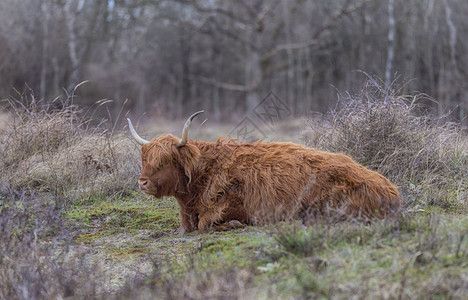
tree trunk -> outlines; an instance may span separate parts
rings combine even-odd
[[[50,9],[47,2],[43,2],[41,5],[41,11],[43,16],[43,20],[42,25],[43,25],[42,52],[42,60],[40,80],[40,100],[45,100],[46,96],[47,81],[48,65],[47,60],[48,56],[49,34],[49,21],[50,17],[49,10]]]
[[[449,31],[450,59],[451,63],[451,68],[449,84],[450,86],[449,97],[448,101],[456,101],[458,97],[460,104],[458,107],[458,117],[460,121],[464,119],[464,107],[465,105],[461,99],[463,97],[460,92],[462,84],[460,78],[460,74],[458,70],[458,64],[456,56],[457,30],[454,22],[452,18],[452,11],[449,5],[447,0],[443,0],[446,18],[446,21]],[[453,106],[457,106],[455,102]]]
[[[294,65],[293,52],[290,47],[286,49],[287,61],[287,70],[286,91],[286,95],[287,99],[286,100],[289,105],[294,105],[292,110],[295,114],[297,109],[296,100],[294,96],[294,91],[295,87],[294,80]],[[292,44],[291,33],[290,14],[289,1],[284,1],[282,6],[283,10],[284,25],[285,39],[287,44]]]
[[[450,56],[451,60],[452,70],[455,77],[458,77],[458,66],[456,56],[457,30],[452,18],[452,11],[449,5],[448,4],[447,0],[443,0],[446,16],[446,21],[449,31]]]
[[[394,44],[395,28],[394,5],[394,0],[388,0],[388,18],[389,26],[387,44],[387,58],[385,76],[385,83],[389,89],[392,82],[392,73],[394,54]]]
[[[260,101],[260,97],[259,92],[262,79],[262,75],[260,55],[259,50],[259,38],[257,35],[255,30],[252,30],[251,39],[249,39],[253,45],[247,45],[246,73],[246,82],[245,84],[247,88],[246,99],[246,107],[247,111],[251,111],[258,105]]]
[[[179,33],[181,34],[180,39],[180,55],[181,67],[180,71],[181,71],[179,79],[180,81],[180,85],[181,91],[179,104],[177,108],[177,117],[182,118],[185,113],[184,108],[188,110],[192,109],[185,106],[189,103],[191,99],[191,83],[189,78],[190,70],[190,46],[189,42],[183,35],[183,33]]]
[[[72,5],[74,1],[72,0],[66,0],[64,8],[65,14],[65,20],[68,36],[68,43],[69,55],[71,62],[71,71],[69,77],[67,90],[69,91],[73,90],[78,83],[79,77],[79,60],[77,46],[77,37],[75,31],[75,25],[76,15],[77,9],[73,11]]]

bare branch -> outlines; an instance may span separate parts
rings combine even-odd
[[[214,79],[202,76],[194,76],[190,75],[188,79],[194,80],[208,84],[224,89],[228,90],[245,92],[253,90],[256,86],[255,85],[250,87],[245,85],[241,85],[228,83],[220,82]]]
[[[281,44],[276,46],[272,49],[266,52],[262,57],[262,61],[266,61],[277,54],[282,51],[289,50],[296,50],[318,45],[326,35],[328,35],[328,30],[336,25],[339,19],[346,15],[350,14],[355,11],[361,8],[369,2],[374,0],[363,0],[353,5],[349,5],[350,0],[349,0],[344,3],[343,7],[339,10],[325,22],[325,25],[321,27],[313,34],[312,38],[305,42],[289,44]]]
[[[250,5],[244,0],[238,0],[239,3],[247,9],[247,11],[252,18],[253,18],[257,15],[257,11]]]
[[[180,3],[191,5],[200,12],[207,13],[214,13],[222,15],[227,17],[235,21],[245,24],[247,23],[247,21],[239,16],[234,14],[233,12],[223,9],[219,7],[206,7],[202,5],[196,0],[189,1],[187,0],[179,0]]]
[[[231,39],[242,43],[243,44],[247,45],[251,48],[255,48],[255,46],[252,42],[241,37],[242,36],[238,34],[225,29],[222,26],[215,18],[210,18],[210,20],[209,21],[214,23],[217,27],[215,28],[221,33],[227,37]]]
[[[256,19],[257,25],[257,29],[259,32],[263,31],[264,27],[264,23],[263,23],[265,18],[269,13],[275,9],[280,2],[281,1],[275,1],[273,4],[268,7],[267,7],[258,14]]]

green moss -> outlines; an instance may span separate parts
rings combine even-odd
[[[179,224],[178,206],[172,198],[156,199],[148,197],[147,199],[129,198],[105,199],[100,200],[96,199],[91,203],[82,203],[76,204],[65,213],[65,215],[71,223],[83,228],[85,232],[77,236],[77,242],[85,244],[90,244],[94,241],[105,237],[109,237],[122,232],[136,234],[142,230],[148,230],[152,232],[161,232],[163,235],[176,230]]]
[[[79,222],[87,226],[108,229],[117,229],[121,228],[130,229],[138,229],[171,230],[177,228],[179,223],[178,210],[176,205],[172,199],[166,198],[162,200],[150,199],[144,201],[128,198],[119,200],[95,202],[89,205],[78,205],[66,212],[66,216],[72,221]]]
[[[148,252],[148,248],[144,247],[131,247],[131,248],[119,250],[114,251],[112,254],[116,256],[125,256],[133,254],[138,254],[142,255]]]
[[[222,235],[216,240],[211,239],[201,242],[197,256],[203,259],[212,260],[218,259],[229,266],[234,265],[241,267],[250,265],[252,260],[256,261],[259,265],[264,262],[264,257],[261,255],[264,249],[268,244],[268,238],[264,234],[248,235],[238,235],[234,237],[223,237]]]
[[[112,232],[108,231],[101,230],[97,230],[97,231],[89,233],[85,233],[81,234],[78,235],[76,241],[77,239],[78,243],[85,244],[90,244],[96,239],[101,238],[105,236],[108,236],[112,234]]]
[[[215,232],[208,234],[194,234],[187,237],[181,237],[181,241],[174,243],[174,239],[168,236],[161,239],[161,244],[158,251],[162,251],[167,254],[164,260],[168,275],[171,279],[184,277],[188,273],[222,272],[227,268],[252,268],[252,266],[261,266],[271,261],[267,255],[265,255],[267,248],[271,246],[271,237],[264,233],[259,233],[258,230],[250,227],[238,230],[223,232]]]

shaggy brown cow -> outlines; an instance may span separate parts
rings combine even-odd
[[[263,224],[293,218],[298,218],[310,213],[315,214],[323,213],[327,209],[339,209],[347,215],[370,217],[390,215],[400,207],[401,201],[397,188],[385,177],[364,167],[345,155],[320,151],[295,144],[274,142],[238,143],[232,140],[220,138],[215,142],[188,141],[188,132],[192,119],[203,111],[194,114],[186,121],[181,140],[172,135],[163,135],[150,141],[142,139],[136,132],[128,118],[130,131],[137,142],[142,145],[142,172],[139,178],[139,184],[142,191],[155,197],[172,196],[176,198],[180,208],[181,228],[182,233],[198,230],[205,232],[211,229],[220,230],[238,227],[247,224]]]

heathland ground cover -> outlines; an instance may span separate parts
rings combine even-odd
[[[84,298],[219,298],[225,299],[268,298],[331,298],[354,299],[395,298],[464,298],[468,293],[468,145],[466,134],[457,124],[430,116],[418,102],[418,96],[407,97],[369,82],[358,95],[348,97],[333,111],[319,117],[313,117],[295,130],[299,140],[311,147],[348,154],[361,163],[384,174],[399,186],[405,204],[401,216],[367,225],[354,220],[339,221],[324,217],[314,220],[309,227],[299,222],[287,222],[260,227],[249,227],[232,231],[178,236],[178,208],[173,198],[155,199],[138,192],[136,182],[140,167],[139,150],[124,131],[116,130],[111,122],[98,122],[82,109],[73,105],[69,99],[60,103],[40,104],[30,92],[9,101],[7,111],[1,120],[0,145],[0,299],[54,298],[61,297]],[[199,136],[210,139],[223,134],[208,126]]]

